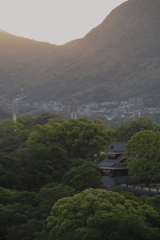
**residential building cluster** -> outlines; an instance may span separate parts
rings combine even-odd
[[[137,103],[137,98],[135,105],[133,99],[132,100],[124,101],[108,101],[100,103],[93,102],[81,104],[75,104],[73,102],[67,103],[63,103],[55,101],[43,102],[42,101],[38,102],[39,101],[32,103],[32,104],[25,101],[25,97],[23,95],[22,97],[16,98],[16,99],[18,103],[18,113],[21,114],[28,114],[31,112],[39,110],[42,111],[61,113],[66,113],[70,114],[74,105],[74,112],[77,112],[77,116],[79,117],[84,116],[103,115],[103,117],[110,121],[117,117],[122,118],[131,118],[135,116],[154,114],[160,113],[160,106],[152,108],[146,107],[143,106],[143,102],[141,98],[139,106]],[[12,106],[13,102],[9,101],[5,98],[1,99],[1,101],[0,106],[4,108],[6,110],[10,112],[12,112]]]

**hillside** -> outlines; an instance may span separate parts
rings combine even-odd
[[[0,87],[0,92],[2,95],[7,94],[11,97],[17,94],[21,88],[27,89],[30,85],[34,86],[35,83],[31,82],[31,77],[39,75],[39,70],[40,72],[41,67],[48,65],[51,61],[54,55],[57,56],[57,51],[58,47],[47,43],[42,43],[27,39],[19,37],[14,36],[4,31],[0,30]]]
[[[8,94],[8,96],[13,97],[23,88],[26,96],[30,101],[41,100],[56,100],[67,101],[71,99],[76,99],[81,102],[96,101],[98,102],[110,100],[124,100],[133,97],[143,97],[147,105],[153,105],[159,101],[160,75],[160,0],[130,0],[125,2],[111,12],[102,23],[87,34],[84,38],[73,41],[61,46],[57,46],[46,43],[42,43],[14,36],[3,31],[0,31],[0,94]]]

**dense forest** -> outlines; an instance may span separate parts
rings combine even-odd
[[[51,100],[60,101],[68,101],[72,99],[77,99],[80,103],[85,102],[94,101],[99,102],[111,100],[125,100],[131,97],[143,97],[146,105],[151,106],[159,104],[160,48],[160,0],[128,0],[112,11],[100,25],[89,32],[84,38],[73,41],[61,46],[57,46],[46,43],[42,43],[14,36],[1,30],[0,35],[0,94],[9,98],[14,98],[19,94],[22,89],[27,101]]]
[[[138,166],[128,161],[131,170],[129,176],[144,180],[143,176],[150,176],[150,183],[153,177],[160,177],[159,146],[160,140],[159,125],[155,123],[153,119],[148,117],[141,117],[134,120],[129,120],[119,125],[113,129],[107,130],[105,123],[98,119],[92,120],[86,117],[75,119],[65,120],[57,115],[46,112],[35,118],[19,114],[17,124],[10,119],[0,122],[0,211],[0,235],[2,240],[73,240],[87,240],[91,239],[100,240],[109,240],[113,239],[118,240],[126,240],[130,239],[135,240],[159,240],[160,236],[160,195],[153,197],[145,195],[138,197],[131,193],[123,192],[119,186],[111,191],[102,190],[101,174],[96,164],[105,157],[99,153],[106,148],[114,141],[123,141],[127,142],[127,150],[126,154],[131,157],[137,156],[142,164]],[[146,164],[145,172],[142,170]],[[147,171],[148,166],[151,170]]]

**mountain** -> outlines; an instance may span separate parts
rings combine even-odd
[[[147,105],[152,105],[159,103],[160,93],[159,91],[160,87],[160,0],[128,0],[112,11],[100,25],[89,32],[84,38],[72,41],[62,46],[58,46],[46,43],[42,43],[14,36],[3,31],[0,31],[0,95],[8,94],[8,96],[14,97],[22,88],[26,96],[30,101],[45,100],[54,100],[67,101],[74,99],[83,102],[95,101],[99,102],[111,100],[126,100],[132,97],[143,97]]]

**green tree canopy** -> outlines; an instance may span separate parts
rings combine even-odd
[[[57,115],[49,112],[45,112],[43,113],[38,116],[37,117],[35,120],[35,124],[39,124],[43,125],[47,123],[49,123],[47,122],[51,119],[59,118],[62,119]]]
[[[57,146],[45,146],[45,145],[41,143],[37,143],[26,147],[28,148],[21,149],[15,152],[15,156],[19,159],[19,163],[21,168],[21,172],[19,172],[21,179],[22,182],[24,186],[28,190],[36,191],[39,190],[42,186],[47,184],[48,183],[56,182],[60,181],[64,173],[65,174],[69,169],[71,164],[69,159],[68,158],[66,151]]]
[[[155,130],[155,131],[159,130],[159,126],[155,123],[153,119],[149,117],[139,117],[133,120],[128,120],[121,124],[115,128],[115,133],[117,141],[127,142],[135,133],[146,130]]]
[[[159,149],[160,143],[160,133],[152,130],[146,130],[137,133],[131,137],[126,146],[126,150],[125,154],[128,159],[129,175],[134,179],[140,180],[145,182],[147,184],[146,185],[150,183],[153,178],[160,177],[160,147]]]
[[[51,216],[47,220],[47,225],[42,234],[43,239],[49,240],[53,239],[58,240],[70,239],[77,240],[109,240],[113,239],[118,240],[126,240],[130,239],[134,240],[151,239],[158,240],[160,236],[159,230],[150,222],[150,217],[156,219],[160,216],[153,208],[146,204],[142,205],[132,200],[125,199],[125,197],[114,192],[108,192],[104,190],[98,189],[88,189],[74,196],[61,199],[56,202],[51,211]]]
[[[89,161],[84,163],[80,166],[72,168],[63,176],[62,181],[66,184],[72,187],[77,191],[79,192],[84,190],[88,188],[96,188],[102,184],[99,170],[94,163]]]
[[[13,233],[15,234],[15,233],[19,235],[20,231],[21,225],[24,225],[33,218],[36,217],[35,198],[36,193],[32,192],[22,191],[21,192],[14,190],[15,191],[2,188],[0,188],[0,235],[2,240],[11,239],[22,239],[22,238],[17,238],[14,236],[11,238],[11,235],[8,239],[8,231],[9,233],[11,228],[12,229],[16,228],[17,232]],[[31,240],[31,238],[23,238],[25,239]]]
[[[19,163],[15,157],[11,153],[1,152],[0,155],[0,186],[5,188],[14,189],[19,189],[20,181],[19,175],[20,167]]]
[[[15,124],[12,119],[7,119],[0,123],[0,147],[1,151],[6,152],[12,152],[16,150],[17,148],[21,148],[24,147],[29,134],[29,131],[23,124],[19,123]]]
[[[74,189],[71,187],[64,184],[58,183],[51,183],[42,187],[36,196],[36,200],[38,203],[37,211],[40,218],[44,219],[49,216],[52,206],[60,199],[64,197],[66,197],[73,196],[75,193],[75,189]]]
[[[33,116],[25,115],[18,115],[17,118],[18,123],[23,124],[27,130],[28,129],[30,132],[33,128],[33,127],[36,123],[35,122],[35,118],[31,117]]]
[[[31,240],[35,239],[35,236],[37,232],[40,232],[43,226],[43,222],[39,220],[34,219],[30,219],[32,220],[29,220],[25,223],[14,225],[7,229],[7,240]]]
[[[47,217],[48,217],[52,207],[55,202],[59,199],[63,197],[73,196],[75,194],[75,190],[68,186],[61,184],[53,183],[44,186],[38,193],[26,191],[11,190],[0,187],[0,235],[2,240],[31,240],[35,239],[37,232],[41,232],[43,226]]]
[[[110,138],[104,125],[101,121],[97,120],[92,121],[87,118],[82,118],[78,119],[71,119],[65,122],[59,119],[52,120],[47,124],[43,126],[37,125],[35,130],[29,137],[27,142],[28,146],[32,145],[36,143],[42,143],[47,146],[51,146],[58,145],[62,148],[66,150],[70,158],[82,158],[84,159],[89,158],[93,159],[95,154],[107,147],[110,142]]]

